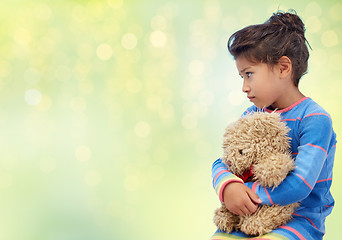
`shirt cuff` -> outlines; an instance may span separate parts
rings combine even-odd
[[[217,195],[218,193],[219,198],[222,203],[224,202],[223,199],[223,191],[226,186],[230,183],[235,182],[239,182],[243,184],[244,183],[242,179],[233,174],[231,174],[221,179],[219,183],[217,184],[216,189],[215,188]]]

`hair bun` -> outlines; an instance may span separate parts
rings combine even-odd
[[[273,14],[268,21],[268,23],[273,24],[275,24],[281,26],[281,27],[287,29],[285,30],[296,32],[300,34],[304,35],[305,31],[305,29],[304,24],[300,18],[295,12],[293,9],[294,14],[288,12],[286,13],[279,11]]]

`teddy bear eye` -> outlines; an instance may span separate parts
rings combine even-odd
[[[243,150],[239,150],[239,152],[242,156],[243,153]]]

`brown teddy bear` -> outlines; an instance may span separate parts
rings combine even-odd
[[[226,164],[231,172],[236,175],[241,177],[244,181],[256,181],[262,186],[276,188],[286,177],[290,171],[294,169],[294,161],[289,150],[290,146],[289,142],[290,138],[287,136],[289,129],[284,122],[281,122],[280,114],[276,113],[254,112],[242,117],[237,121],[227,126],[224,136],[223,145],[224,153],[221,161]],[[263,235],[284,224],[291,220],[295,209],[299,204],[296,203],[285,206],[273,205],[259,205],[257,210],[253,215],[240,216],[233,214],[223,205],[215,211],[214,222],[219,229],[229,233],[234,229],[239,230],[249,235]]]

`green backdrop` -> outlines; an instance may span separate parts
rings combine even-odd
[[[212,220],[214,210],[220,204],[211,184],[211,163],[221,155],[222,135],[226,124],[237,119],[249,104],[241,90],[242,82],[226,49],[227,38],[235,31],[247,25],[261,23],[277,10],[295,9],[306,24],[308,40],[312,47],[308,74],[304,76],[300,84],[302,92],[321,104],[333,116],[335,133],[342,135],[341,87],[342,39],[342,4],[337,0],[270,1],[165,0],[95,0],[91,1],[73,0],[44,1],[14,0],[2,0],[0,4],[0,239],[26,240],[155,239],[171,240],[178,239],[209,239],[215,230]],[[339,223],[342,216],[341,165],[341,151],[337,148],[332,191],[337,203],[326,224],[326,240],[333,240],[340,236]]]

